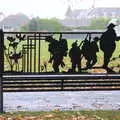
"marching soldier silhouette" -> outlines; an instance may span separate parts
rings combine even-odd
[[[84,58],[88,61],[86,63],[86,67],[83,69],[86,69],[93,68],[91,67],[95,65],[97,61],[97,57],[96,53],[100,51],[99,50],[97,43],[99,39],[98,37],[94,37],[93,40],[94,41],[92,41],[85,39],[83,42],[82,49],[81,50],[83,57],[86,57]]]
[[[114,29],[115,25],[116,24],[110,23],[112,24],[108,24],[110,25],[108,26],[106,31],[103,33],[100,39],[100,49],[103,51],[104,55],[104,61],[103,68],[107,69],[108,67],[109,61],[110,63],[110,58],[111,58],[114,51],[116,47],[116,45],[115,41],[119,40],[120,38],[120,37],[117,37],[117,36]]]
[[[47,42],[49,42],[48,51],[50,52],[50,56],[49,63],[52,63],[53,61],[53,65],[52,66],[54,70],[54,72],[59,72],[59,67],[61,64],[61,67],[64,67],[65,65],[63,61],[64,56],[67,56],[67,49],[68,51],[67,40],[66,39],[62,39],[62,35],[60,35],[59,41],[55,39],[51,36],[48,36],[46,39]]]
[[[81,69],[80,63],[81,61],[81,53],[80,48],[77,44],[77,41],[75,41],[72,45],[72,47],[69,52],[69,55],[71,59],[72,67],[72,72],[75,72],[76,71],[76,67],[77,67],[79,72]]]
[[[94,40],[90,42],[89,50],[88,53],[88,57],[87,68],[91,68],[95,65],[97,61],[97,57],[96,53],[100,51],[99,50],[97,43],[99,39],[98,37],[94,37],[93,39]]]
[[[62,34],[61,33],[59,38],[59,48],[60,48],[60,55],[61,57],[67,56],[67,51],[68,51],[68,44],[67,44],[67,40],[62,38]],[[63,67],[66,65],[64,63],[62,59],[61,65]],[[63,59],[63,58],[62,58]]]
[[[90,58],[90,54],[89,56],[90,52],[89,54],[90,48],[90,41],[87,39],[88,35],[88,33],[86,37],[87,38],[84,38],[86,39],[81,42],[82,46],[81,50],[82,56],[83,57],[87,60],[86,67],[87,70],[87,66],[89,65]]]

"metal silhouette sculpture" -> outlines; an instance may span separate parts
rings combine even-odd
[[[72,45],[72,47],[69,52],[69,56],[71,60],[72,66],[71,72],[76,72],[76,68],[78,68],[78,72],[82,71],[81,70],[81,52],[80,48],[77,44],[77,41],[75,41]]]
[[[93,71],[88,69],[101,69],[101,66],[95,66],[98,60],[97,58],[97,54],[95,53],[99,52],[99,48],[97,43],[100,39],[100,48],[104,53],[104,63],[102,68],[108,73],[113,73],[115,69],[116,72],[115,66],[111,66],[109,69],[108,66],[109,62],[116,47],[115,41],[120,39],[120,37],[117,37],[115,32],[113,28],[116,26],[113,24],[108,25],[108,29],[104,32],[100,38],[98,38],[96,34],[94,33],[83,33],[86,34],[85,40],[84,38],[78,45],[78,40],[80,39],[81,41],[81,37],[77,40],[76,40],[72,43],[72,47],[71,47],[68,52],[68,46],[67,39],[64,39],[63,36],[64,34],[64,37],[68,38],[65,33],[49,33],[39,34],[37,33],[33,34],[29,34],[23,35],[23,33],[15,33],[15,34],[11,36],[5,37],[7,41],[4,46],[4,51],[7,63],[8,63],[5,67],[7,71],[24,72],[39,72],[37,73],[44,72],[61,72],[66,71],[76,73],[76,72],[83,73],[89,72]],[[50,57],[49,60],[43,61],[42,60],[41,55],[41,50],[45,48],[41,46],[43,44],[42,40],[44,40],[48,42],[48,52],[50,53]],[[53,35],[59,35],[59,38],[57,39],[54,38]],[[120,58],[119,56],[110,60],[113,61]],[[67,65],[65,64],[64,60],[68,61]],[[63,58],[67,56],[67,60]],[[9,64],[10,67],[8,69],[8,64]],[[71,33],[67,33],[67,34],[71,34],[72,35]],[[92,36],[92,34],[95,34],[95,35]],[[69,60],[71,60],[70,64]],[[62,67],[63,69],[60,68]]]
[[[23,35],[19,34],[21,35],[17,34],[16,37],[9,37],[8,35],[7,39],[9,42],[8,46],[4,46],[5,55],[8,62],[10,66],[12,72],[13,71],[17,71],[15,72],[19,71],[19,60],[22,59],[23,55],[22,54],[22,50],[18,50],[19,44],[22,42],[20,41],[24,41],[25,35],[21,36]],[[15,69],[13,69],[14,67],[15,65]]]
[[[97,43],[99,39],[98,37],[94,37],[93,40],[89,40],[87,39],[88,35],[87,35],[84,41],[81,42],[82,47],[81,48],[81,55],[82,53],[81,60],[83,57],[87,60],[86,65],[86,67],[81,70],[86,70],[91,68],[95,65],[97,61],[97,57],[96,53],[99,52],[99,48],[97,44]]]
[[[96,63],[97,61],[97,57],[96,53],[100,51],[99,50],[97,43],[99,39],[98,37],[94,37],[93,40],[92,42],[91,40],[89,47],[88,56],[87,67],[85,68],[89,68],[88,69],[93,67]]]
[[[84,69],[88,69],[87,66],[89,65],[90,57],[89,53],[90,49],[90,40],[88,40],[88,33],[86,37],[87,38],[84,38],[86,39],[81,42],[82,46],[81,49],[82,57],[83,57],[87,60],[86,64],[86,68]]]
[[[110,26],[107,27],[107,29],[102,35],[100,39],[100,49],[103,51],[104,55],[104,61],[103,68],[108,69],[108,65],[110,61],[111,56],[112,57],[114,50],[115,52],[116,45],[115,41],[119,40],[120,38],[120,37],[117,37],[117,36],[114,29],[115,25],[112,23],[108,25]]]
[[[48,51],[50,52],[50,56],[49,63],[52,63],[52,66],[54,70],[54,72],[59,72],[59,66],[61,65],[62,68],[63,66],[64,68],[65,64],[63,60],[64,56],[67,56],[67,52],[68,48],[67,41],[66,39],[62,39],[62,35],[60,35],[59,41],[55,39],[51,36],[48,36],[45,41],[49,42]]]

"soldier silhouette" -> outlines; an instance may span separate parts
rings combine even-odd
[[[82,46],[81,52],[84,58],[87,60],[86,67],[87,69],[87,67],[90,63],[90,52],[89,54],[90,50],[90,42],[91,41],[87,40],[87,36],[85,40],[81,42]]]
[[[62,34],[60,34],[59,41],[60,55],[62,58],[63,59],[64,56],[67,56],[68,47],[67,40],[62,38]],[[65,65],[65,63],[64,63],[62,59],[61,65],[63,68]]]
[[[103,51],[104,55],[104,61],[103,68],[107,69],[108,67],[109,61],[110,63],[110,58],[111,58],[114,51],[116,47],[116,45],[115,41],[120,39],[120,37],[117,37],[116,33],[114,29],[114,28],[116,25],[112,23],[110,23],[107,28],[107,29],[102,35],[100,39],[100,49]]]
[[[93,39],[94,40],[90,42],[89,50],[88,53],[87,66],[86,68],[93,68],[91,67],[95,65],[97,61],[97,57],[96,53],[100,51],[99,50],[97,43],[99,39],[98,37],[94,37]]]
[[[49,51],[51,55],[50,56],[49,62],[52,63],[53,61],[53,65],[52,66],[54,70],[54,72],[59,72],[59,66],[61,65],[63,68],[65,65],[63,61],[64,56],[65,56],[65,51],[66,53],[67,54],[66,50],[67,52],[67,48],[66,48],[63,49],[65,43],[67,44],[67,42],[66,39],[64,39],[60,38],[59,41],[55,39],[51,36],[48,36],[46,39],[47,42],[49,42],[48,51]],[[66,51],[63,50],[65,49]],[[64,42],[65,40],[66,42]],[[60,40],[61,39],[63,40]]]
[[[79,46],[77,45],[77,41],[75,41],[72,45],[72,47],[69,52],[69,55],[71,59],[72,67],[72,72],[75,72],[76,71],[76,67],[78,67],[78,71],[81,71],[81,65],[80,67],[81,57],[81,52]]]

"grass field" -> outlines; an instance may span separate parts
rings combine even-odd
[[[101,110],[95,111],[88,110],[84,111],[64,111],[54,110],[56,111],[44,112],[23,112],[9,113],[1,114],[0,116],[0,120],[120,120],[120,111],[116,111],[110,110],[112,111],[99,111]]]
[[[110,62],[109,65],[110,69],[111,68],[116,72],[120,72],[120,67],[119,69],[120,61],[120,57],[119,59],[120,51],[120,46],[119,48],[120,44],[120,41],[117,41],[116,44],[116,48],[115,52],[114,52]],[[43,41],[42,40],[41,57],[42,61],[48,61],[50,54],[48,51],[48,43],[47,43]],[[98,60],[95,66],[102,66],[103,64],[103,53],[100,49],[99,47],[99,51],[97,54],[97,60]],[[64,71],[65,69],[65,71],[71,67],[71,64],[69,56],[65,57],[64,56],[64,61],[66,64]],[[68,51],[68,53],[70,49],[72,44],[75,40],[68,40],[68,49],[69,47]],[[85,60],[82,61],[82,66],[85,66]],[[78,41],[78,46],[80,43],[80,41]],[[98,45],[99,46],[99,42]]]
[[[40,57],[40,63],[42,67],[45,62],[47,63],[47,67],[48,71],[51,71],[52,70],[52,66],[49,62],[48,64],[48,61],[50,57],[50,53],[48,51],[48,43],[43,40],[44,41],[41,41]],[[120,63],[119,61],[120,59],[118,57],[120,54],[120,41],[117,41],[116,44],[116,49],[111,59],[115,59],[111,61],[109,65],[109,67],[113,69],[114,71],[118,73],[120,72],[120,68],[119,67]],[[67,70],[71,68],[71,64],[69,56],[65,57],[64,56],[64,61],[66,65],[64,69],[61,66],[60,69],[62,71],[69,71]],[[97,54],[97,58],[98,60],[95,66],[102,66],[103,62],[103,53],[100,49],[99,52]],[[37,46],[36,53],[36,66],[38,66],[39,59],[38,56],[38,48],[39,46],[38,45],[40,44],[36,43],[36,48]],[[72,39],[71,41],[69,38],[68,43],[68,53],[70,49],[72,44],[76,39]],[[5,64],[5,68],[6,70],[10,69],[9,65],[6,60]],[[82,67],[86,66],[85,65],[85,61],[83,58],[82,63]],[[34,66],[34,57],[32,57],[32,66]],[[78,42],[78,46],[80,44],[81,40],[79,40]],[[20,66],[22,62],[20,59]],[[18,49],[21,49],[19,45]],[[32,53],[34,54],[34,50],[31,51],[33,51]],[[99,42],[98,45],[99,47]],[[88,71],[90,71],[89,69]],[[33,42],[34,44],[34,41]]]

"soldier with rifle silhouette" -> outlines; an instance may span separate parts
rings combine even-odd
[[[97,55],[96,54],[99,50],[97,43],[99,39],[98,37],[94,37],[93,40],[89,40],[87,39],[88,35],[88,33],[86,37],[87,38],[84,38],[86,39],[81,42],[82,46],[81,52],[83,56],[81,57],[83,57],[87,60],[86,65],[87,66],[83,69],[89,69],[93,67],[91,66],[94,66],[96,64],[97,60]]]
[[[90,60],[89,55],[90,45],[90,41],[86,38],[88,38],[88,33],[85,39],[85,41],[84,39],[81,43],[82,47],[81,48],[81,52],[83,56],[87,61],[86,66],[88,66]]]
[[[45,41],[46,40],[48,43],[49,41],[48,51],[50,52],[50,56],[49,63],[50,63],[54,64],[52,66],[54,70],[54,72],[59,72],[59,66],[61,65],[62,68],[63,66],[64,68],[65,64],[63,61],[64,56],[67,56],[67,49],[68,51],[67,40],[66,39],[62,39],[62,34],[60,34],[60,36],[59,41],[55,39],[51,36],[46,37]]]
[[[97,43],[99,40],[99,38],[98,37],[94,37],[93,39],[94,40],[90,42],[88,54],[88,60],[86,68],[88,68],[88,69],[93,67],[96,63],[97,61],[97,57],[96,53],[100,51],[99,50]]]

